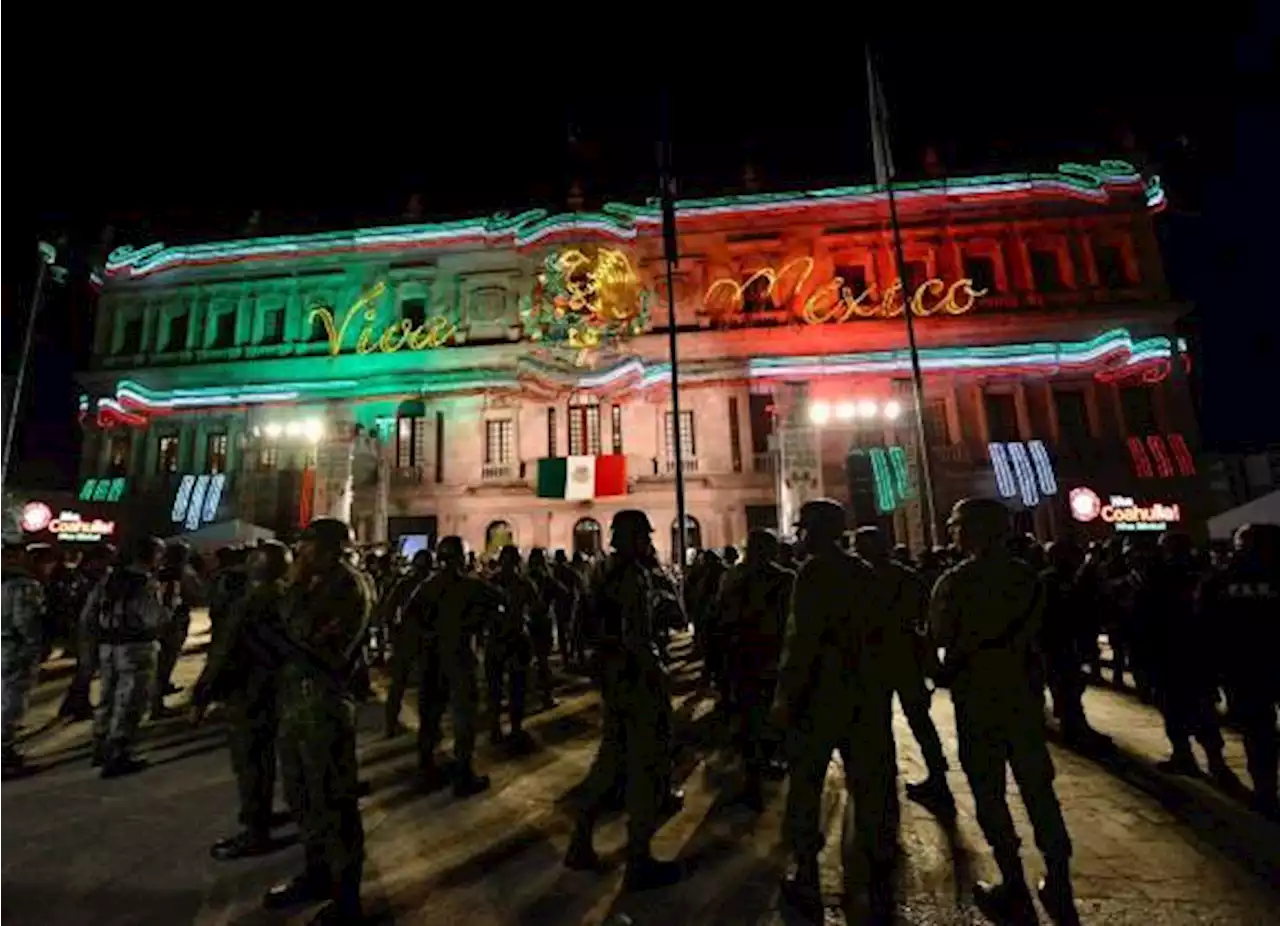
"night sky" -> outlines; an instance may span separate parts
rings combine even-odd
[[[655,148],[664,80],[670,88],[672,135],[681,196],[737,191],[750,161],[768,190],[866,182],[872,174],[860,33],[839,29],[848,41],[821,53],[811,39],[800,58],[765,43],[680,37],[681,49],[701,48],[708,64],[701,74],[664,73],[647,56],[619,68],[573,44],[534,43],[513,58],[463,29],[475,57],[449,68],[447,34],[406,30],[401,54],[391,39],[350,51],[295,35],[287,48],[268,40],[191,35],[174,42],[103,26],[43,48],[52,90],[7,95],[4,370],[13,373],[29,294],[35,235],[65,235],[71,282],[53,290],[39,323],[18,482],[54,485],[74,478],[78,440],[73,372],[83,362],[92,322],[85,269],[108,224],[115,228],[114,244],[208,239],[242,234],[256,209],[263,234],[399,221],[412,194],[418,194],[427,220],[538,206],[561,209],[570,179],[580,177],[589,206],[610,199],[640,200],[656,192]],[[928,150],[948,174],[1053,167],[1058,161],[1122,157],[1162,174],[1172,207],[1159,219],[1168,273],[1180,296],[1197,304],[1190,331],[1203,353],[1197,374],[1206,440],[1224,449],[1280,438],[1276,403],[1249,402],[1274,386],[1279,310],[1268,273],[1276,252],[1274,162],[1280,123],[1274,100],[1276,15],[1262,14],[1222,26],[1170,31],[1099,29],[1000,35],[899,36],[876,44],[889,105],[899,175],[923,176]]]

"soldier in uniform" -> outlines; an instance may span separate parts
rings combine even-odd
[[[189,631],[192,608],[203,604],[203,584],[190,563],[190,551],[185,544],[175,543],[166,548],[159,578],[162,589],[162,600],[169,612],[168,622],[161,636],[154,684],[151,696],[151,717],[156,718],[171,716],[172,712],[164,704],[164,697],[180,690],[172,684],[172,675],[180,657]]]
[[[975,885],[976,901],[994,918],[1016,922],[1035,922],[1035,911],[1019,857],[1019,843],[1006,800],[1006,766],[1011,767],[1049,873],[1040,887],[1041,900],[1056,923],[1078,924],[1069,872],[1071,844],[1053,786],[1054,770],[1045,742],[1042,708],[1030,677],[1044,604],[1044,591],[1033,568],[1012,556],[1006,545],[1010,518],[998,500],[968,499],[957,502],[947,523],[965,560],[942,575],[932,595],[931,616],[938,645],[946,650],[937,680],[950,686],[955,709],[960,758],[973,791],[978,822],[992,848],[1003,879],[999,885]]]
[[[776,690],[779,661],[795,574],[777,564],[778,540],[771,531],[754,529],[748,536],[745,562],[732,568],[725,579],[722,603],[728,653],[728,671],[740,722],[742,747],[746,778],[742,802],[757,812],[763,811],[763,779],[769,766],[768,717]]]
[[[566,665],[573,663],[577,656],[572,647],[572,629],[580,582],[577,575],[571,567],[563,549],[557,549],[553,557],[552,574],[556,581],[555,589],[557,597],[554,603],[557,644],[562,659]]]
[[[627,856],[625,882],[628,889],[639,890],[672,884],[681,877],[678,863],[656,860],[650,852],[670,774],[669,718],[670,696],[666,672],[655,645],[651,575],[644,564],[653,531],[646,515],[639,510],[618,511],[611,525],[613,554],[595,575],[586,605],[588,625],[595,628],[595,646],[602,686],[604,726],[600,751],[584,785],[582,807],[564,864],[573,869],[597,869],[600,863],[593,846],[594,823],[619,778],[625,780],[625,806],[628,817]]]
[[[162,589],[154,574],[164,550],[160,540],[144,536],[133,544],[127,564],[108,575],[87,598],[83,619],[97,644],[101,681],[100,699],[95,718],[93,765],[102,765],[102,777],[109,778],[140,771],[148,763],[133,755],[133,745],[153,679],[156,662],[156,642],[164,635],[170,613],[161,600]]]
[[[889,592],[871,565],[842,549],[846,515],[842,505],[830,499],[807,501],[800,511],[799,528],[807,558],[797,575],[781,670],[777,707],[783,727],[791,732],[789,747],[791,778],[786,811],[789,837],[797,865],[794,877],[784,885],[792,904],[816,919],[821,915],[818,856],[824,842],[819,823],[821,797],[833,749],[840,750],[854,807],[855,840],[868,861],[870,905],[873,917],[888,922],[892,914],[892,868],[896,858],[898,810],[895,751],[891,715],[893,680],[886,668],[885,634],[892,620]]]
[[[75,592],[68,599],[72,624],[71,643],[75,648],[76,662],[74,675],[59,711],[60,715],[77,721],[93,719],[93,709],[90,700],[91,681],[97,665],[96,649],[89,632],[81,619],[89,593],[107,575],[114,555],[109,544],[99,543],[86,550],[77,571]]]
[[[364,836],[358,803],[354,704],[350,684],[360,646],[365,638],[371,606],[366,585],[343,555],[351,538],[347,523],[326,517],[312,522],[301,535],[292,583],[283,601],[283,631],[274,639],[284,662],[279,675],[279,757],[286,795],[298,823],[305,849],[306,869],[299,877],[273,888],[264,899],[264,906],[276,909],[321,899],[328,900],[318,922],[350,923],[361,919],[360,887],[364,860]]]
[[[528,577],[535,587],[535,596],[529,607],[529,630],[537,673],[536,677],[544,710],[548,710],[555,706],[550,660],[553,641],[553,606],[566,595],[547,562],[545,552],[542,548],[534,548],[530,553],[528,565]]]
[[[421,611],[411,612],[405,607],[425,581],[430,577],[433,567],[432,553],[421,549],[414,556],[409,573],[394,585],[379,606],[385,629],[385,637],[392,640],[390,678],[385,706],[385,734],[389,739],[404,732],[399,720],[404,695],[422,649]]]
[[[193,689],[193,716],[198,724],[212,701],[221,700],[226,707],[231,761],[239,792],[241,833],[216,842],[210,852],[216,860],[230,860],[260,854],[272,848],[270,833],[276,774],[276,743],[278,730],[277,677],[282,665],[279,651],[259,632],[264,626],[281,634],[285,581],[292,559],[289,549],[277,541],[268,541],[253,551],[248,558],[249,593],[233,605],[211,647],[206,664]]]
[[[420,645],[419,728],[420,769],[425,790],[434,790],[444,785],[444,775],[434,757],[442,736],[441,723],[446,704],[451,706],[454,738],[454,795],[463,798],[488,790],[489,776],[476,775],[472,766],[478,711],[476,638],[481,634],[490,614],[502,606],[501,592],[469,572],[462,539],[447,535],[437,546],[439,569],[418,591],[405,607],[406,620],[415,621],[421,629]]]
[[[16,747],[17,729],[26,711],[29,692],[35,681],[42,655],[42,631],[45,603],[43,585],[56,562],[51,547],[44,546],[26,550],[22,544],[20,532],[5,538],[3,572],[3,609],[0,614],[0,688],[2,692],[3,776],[7,778],[21,775],[26,769]]]
[[[931,693],[925,683],[925,664],[931,649],[927,609],[929,592],[917,573],[906,564],[909,560],[896,551],[891,558],[883,535],[876,526],[863,526],[855,533],[855,549],[873,568],[889,590],[893,612],[885,643],[898,697],[925,760],[928,776],[924,781],[906,784],[906,791],[909,798],[947,813],[954,810],[954,799],[946,780],[947,764],[937,730],[930,714]]]
[[[490,716],[490,738],[493,743],[507,742],[513,749],[529,748],[531,739],[523,727],[531,652],[529,614],[542,606],[537,588],[521,569],[519,552],[515,546],[505,545],[499,554],[498,571],[492,582],[505,596],[504,605],[490,614],[492,621],[486,641],[486,675]],[[503,735],[501,720],[504,693],[511,730],[509,738]]]

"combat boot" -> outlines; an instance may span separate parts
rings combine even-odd
[[[1075,904],[1068,866],[1065,862],[1049,862],[1047,877],[1041,881],[1038,887],[1038,894],[1046,911],[1057,926],[1079,926],[1080,920]]]
[[[642,891],[666,887],[677,883],[682,877],[681,865],[675,861],[660,861],[654,858],[646,848],[644,851],[631,853],[627,861],[623,887],[629,891]]]
[[[146,768],[149,764],[148,760],[134,755],[125,748],[116,747],[107,749],[100,775],[101,779],[112,779],[125,776],[139,772]]]
[[[250,830],[245,830],[238,834],[218,841],[210,849],[211,857],[219,861],[228,861],[265,854],[271,850],[272,844],[268,833]]]
[[[455,797],[460,798],[470,797],[488,790],[490,786],[490,777],[476,774],[468,762],[460,765],[453,786],[453,793]]]
[[[824,919],[818,859],[815,855],[799,859],[795,872],[791,877],[784,880],[782,886],[783,895],[791,906],[811,921],[821,923]]]
[[[311,903],[330,897],[331,891],[326,872],[308,870],[288,881],[275,885],[263,896],[262,907],[269,910],[279,910]]]
[[[564,866],[572,870],[597,871],[601,866],[601,862],[593,846],[593,827],[590,821],[580,819],[576,825],[564,861]]]
[[[981,912],[994,922],[1011,924],[1011,926],[1030,926],[1039,922],[1028,886],[1023,880],[1014,880],[1010,879],[994,884],[979,882],[974,885],[973,891],[975,904]]]

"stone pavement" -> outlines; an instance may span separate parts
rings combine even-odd
[[[385,741],[378,734],[381,706],[373,703],[362,711],[362,776],[374,785],[363,805],[369,852],[365,895],[387,922],[435,924],[595,924],[623,911],[637,924],[776,924],[801,922],[778,897],[784,785],[776,785],[761,817],[727,805],[724,797],[737,783],[737,766],[719,744],[685,639],[677,645],[677,705],[682,731],[680,771],[687,791],[686,809],[666,823],[655,842],[658,855],[680,857],[691,871],[682,885],[645,895],[622,894],[619,862],[625,834],[622,817],[602,822],[596,843],[613,867],[601,876],[566,871],[560,864],[571,825],[563,800],[591,764],[598,735],[599,699],[578,680],[569,678],[557,707],[530,720],[541,749],[515,761],[482,745],[477,764],[495,780],[492,792],[461,802],[444,793],[424,798],[412,788],[413,738]],[[234,827],[235,797],[221,732],[214,723],[194,730],[182,719],[150,726],[145,747],[156,766],[132,778],[103,783],[87,768],[87,725],[49,723],[66,681],[42,684],[29,724],[28,755],[44,769],[29,779],[5,784],[0,798],[4,922],[18,924],[247,924],[291,922],[256,910],[262,890],[300,865],[296,846],[266,858],[220,865],[208,858],[207,847]],[[1059,790],[1077,850],[1073,864],[1085,924],[1280,924],[1280,889],[1273,880],[1280,869],[1280,828],[1256,818],[1205,782],[1165,778],[1150,768],[1166,747],[1153,711],[1124,694],[1093,689],[1085,705],[1095,725],[1116,737],[1121,753],[1105,766],[1055,746]],[[932,710],[955,768],[950,777],[959,803],[958,828],[950,835],[924,810],[904,800],[901,836],[906,851],[900,886],[901,922],[927,924],[985,923],[967,899],[972,879],[994,874],[993,862],[974,821],[972,799],[955,759],[953,713],[943,692]],[[841,875],[841,831],[846,805],[835,758],[823,809],[829,843],[822,859],[828,923],[857,922],[841,908],[856,892]],[[900,713],[896,725],[902,779],[923,777],[922,757]],[[191,683],[201,659],[191,652],[179,667],[179,683]],[[1025,814],[1014,798],[1014,815],[1028,847],[1033,847]],[[1243,767],[1239,738],[1229,733],[1229,759]],[[1025,859],[1032,878],[1043,871],[1038,855],[1029,850]]]

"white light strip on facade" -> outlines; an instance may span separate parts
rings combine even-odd
[[[201,518],[206,523],[211,522],[215,519],[222,496],[226,478],[224,473],[213,474],[210,486],[204,502]]]
[[[1041,440],[1027,441],[1027,448],[1034,465],[1041,492],[1045,495],[1049,496],[1057,494],[1058,487],[1046,446]]]
[[[211,480],[209,475],[201,475],[196,478],[194,488],[191,495],[191,501],[188,507],[184,526],[188,530],[194,530],[199,527],[201,514],[206,494]]]
[[[989,454],[995,475],[997,490],[1001,497],[1010,498],[1016,494],[1016,488],[1005,446],[1003,443],[993,442],[989,444]]]
[[[193,475],[184,475],[177,491],[171,513],[171,520],[175,523],[181,523],[186,516],[195,480]]]
[[[1041,499],[1036,485],[1035,476],[1028,456],[1026,447],[1020,442],[1008,442],[1007,447],[1009,457],[1012,462],[1014,472],[1016,476],[1022,501],[1027,508],[1035,507]]]

